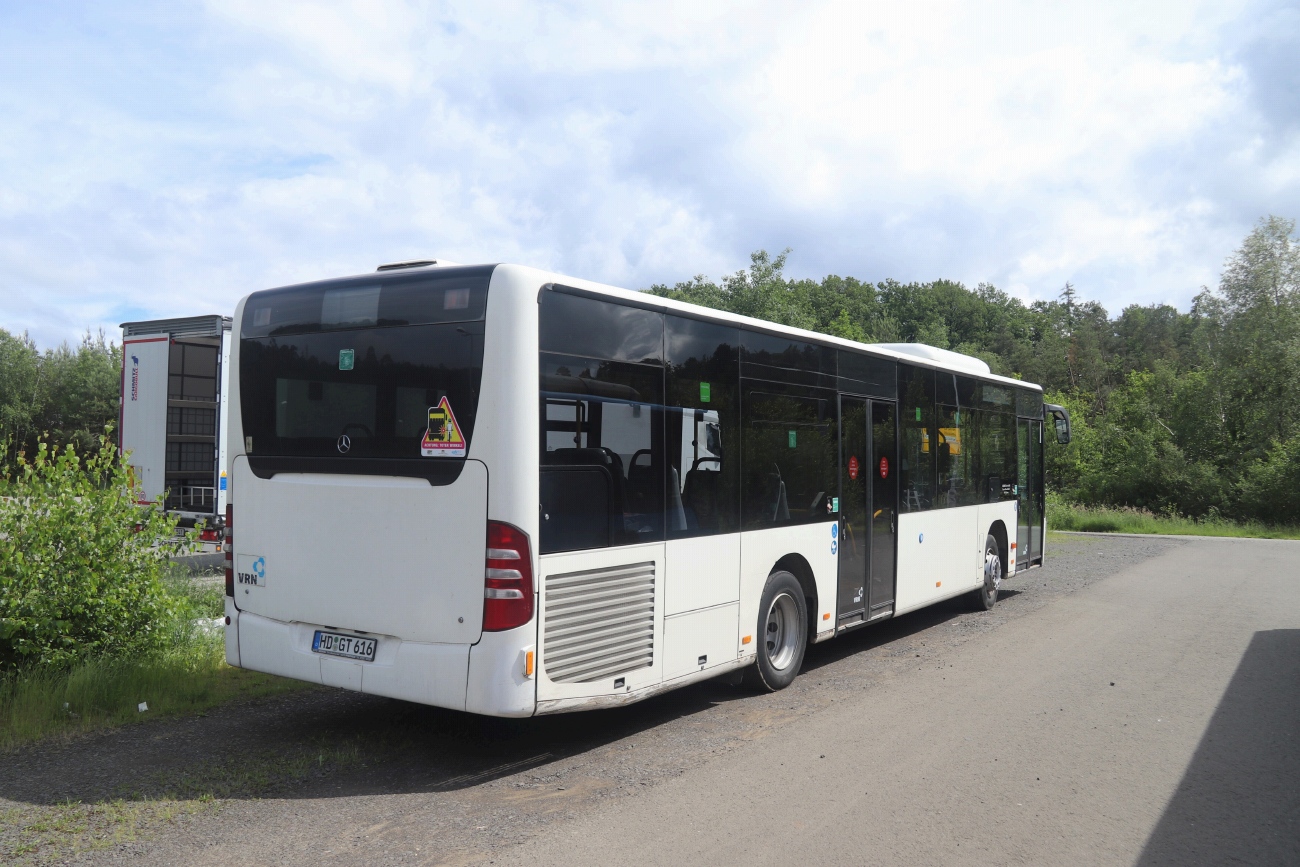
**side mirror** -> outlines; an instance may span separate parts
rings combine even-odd
[[[1056,431],[1056,439],[1058,444],[1065,445],[1071,443],[1071,425],[1068,410],[1061,406],[1048,404],[1044,404],[1045,413],[1053,419]]]

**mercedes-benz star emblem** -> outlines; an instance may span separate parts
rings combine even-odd
[[[337,448],[340,454],[345,454],[351,449],[351,442],[350,437],[345,434],[339,437],[337,441]]]

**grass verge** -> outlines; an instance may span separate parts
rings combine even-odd
[[[64,671],[28,671],[0,681],[0,752],[53,736],[87,732],[153,718],[199,712],[236,699],[251,698],[296,690],[310,685],[263,674],[232,668],[224,662],[224,652],[219,635],[178,652],[170,652],[142,660],[89,660]],[[137,710],[140,702],[147,704],[147,712]]]
[[[1163,535],[1179,535],[1279,539],[1300,539],[1300,527],[1273,526],[1255,522],[1240,522],[1214,517],[1200,519],[1160,515],[1142,509],[1104,507],[1088,507],[1049,500],[1047,511],[1048,530],[1058,531],[1106,532]]]
[[[309,684],[229,667],[225,662],[222,630],[212,622],[223,612],[222,588],[218,582],[196,580],[179,573],[169,578],[169,590],[180,602],[177,619],[166,627],[172,632],[165,650],[139,659],[86,659],[66,669],[30,668],[0,678],[0,752],[50,737],[72,735],[154,718],[199,712],[230,701],[310,688]],[[144,713],[137,708],[142,701],[148,708]]]

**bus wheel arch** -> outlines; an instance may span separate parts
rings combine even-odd
[[[818,598],[814,573],[808,561],[801,555],[791,553],[781,558],[769,571],[769,575],[783,571],[788,572],[794,576],[802,588],[807,610],[807,635],[810,642],[817,631]]]
[[[1003,567],[1004,578],[1010,574],[1009,539],[1007,528],[1002,520],[995,520],[987,531],[987,535],[992,537],[996,540]]]

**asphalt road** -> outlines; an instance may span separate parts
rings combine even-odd
[[[994,611],[974,614],[951,602],[811,648],[803,676],[781,694],[756,695],[712,681],[621,710],[524,721],[493,721],[323,689],[214,713],[202,719],[148,724],[77,743],[36,748],[0,763],[0,809],[118,798],[137,805],[177,796],[202,807],[143,825],[135,836],[73,857],[72,863],[193,864],[674,864],[1300,864],[1300,542],[1076,538],[1052,541],[1049,565],[1009,580]]]
[[[611,864],[639,852],[638,864],[1300,864],[1300,546],[1293,542],[1193,541],[1124,571],[934,660],[932,664],[842,702],[786,731],[638,799],[597,811],[531,840],[497,864]]]

